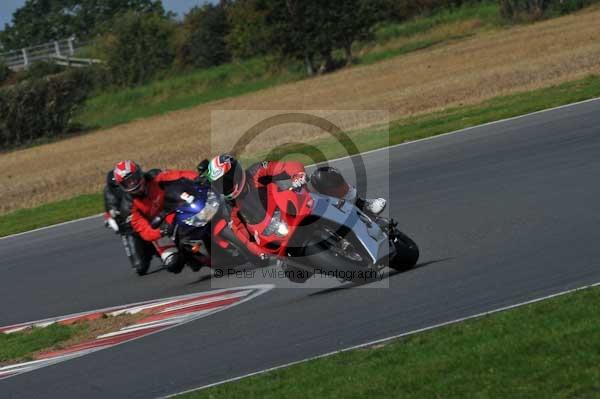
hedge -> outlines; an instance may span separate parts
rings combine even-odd
[[[1,59],[0,60],[0,84],[4,83],[8,79],[10,75],[10,71],[8,67],[5,62]]]
[[[505,18],[517,21],[537,20],[543,18],[570,13],[590,5],[599,1],[597,0],[499,0],[500,9],[501,15]]]
[[[73,70],[40,79],[28,80],[15,85],[0,89],[0,142],[2,150],[30,143],[37,139],[55,137],[64,133],[69,129],[72,117],[76,109],[86,98],[92,86],[92,79],[89,73],[83,70]]]

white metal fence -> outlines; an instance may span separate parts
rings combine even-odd
[[[8,67],[16,71],[17,70],[25,69],[33,63],[39,61],[50,61],[61,65],[74,66],[83,66],[99,62],[99,60],[84,58],[75,58],[74,56],[78,50],[82,48],[85,44],[77,41],[74,37],[69,39],[59,40],[36,46],[24,48],[3,53],[0,53],[0,58],[6,63]]]

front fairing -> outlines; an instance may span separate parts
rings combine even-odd
[[[187,223],[188,220],[201,211],[205,207],[208,194],[208,188],[197,186],[193,193],[186,193],[194,199],[190,201],[188,196],[188,201],[182,199],[182,201],[176,209],[175,212],[175,218],[174,222],[177,228],[179,236],[189,236],[200,237],[210,233],[210,223],[204,226],[198,227],[192,226]]]
[[[265,252],[277,255],[285,256],[289,241],[293,237],[298,226],[306,216],[310,215],[312,204],[311,194],[304,187],[299,191],[284,189],[275,184],[271,184],[268,188],[268,198],[266,216],[260,223],[252,225],[247,225],[248,230],[257,244],[263,248]],[[283,237],[272,234],[268,235],[264,233],[270,224],[274,213],[279,210],[281,220],[285,222],[288,227],[288,234]]]
[[[365,214],[350,202],[340,199],[323,195],[312,193],[313,206],[311,216],[330,221],[339,226],[343,226],[352,232],[370,255],[373,264],[378,264],[388,258],[391,254],[391,249],[388,237],[378,224],[374,222]]]

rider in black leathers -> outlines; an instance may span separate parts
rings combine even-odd
[[[133,230],[130,223],[131,219],[132,198],[130,194],[123,192],[115,180],[113,170],[107,173],[106,181],[106,185],[103,192],[104,197],[105,211],[104,218],[105,226],[110,228],[120,235],[124,248],[132,267],[136,269],[136,272],[140,275],[146,274],[155,251],[151,243],[146,242],[136,233]],[[145,173],[147,177],[152,178],[162,171],[159,169],[153,169]]]

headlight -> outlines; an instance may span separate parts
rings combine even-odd
[[[265,236],[269,236],[273,234],[277,236],[282,238],[288,235],[289,230],[288,226],[285,221],[281,220],[281,214],[279,209],[275,210],[275,211],[269,224],[266,228],[263,233]]]
[[[205,204],[204,208],[200,212],[184,221],[187,225],[195,227],[202,227],[209,223],[212,218],[214,217],[218,210],[220,205],[217,196],[213,192],[209,191]]]

